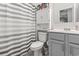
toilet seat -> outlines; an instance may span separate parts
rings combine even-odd
[[[30,47],[32,51],[33,50],[38,50],[42,48],[44,43],[39,41],[35,41],[37,42],[33,42]]]

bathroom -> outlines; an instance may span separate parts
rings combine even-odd
[[[79,3],[0,3],[0,56],[79,56],[79,25]]]

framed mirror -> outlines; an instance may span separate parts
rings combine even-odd
[[[60,19],[59,17],[60,21],[60,22],[65,23],[72,22],[73,18],[72,14],[73,16],[73,8],[66,8],[68,9],[64,9],[59,11],[60,15]]]

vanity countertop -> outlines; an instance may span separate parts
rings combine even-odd
[[[73,30],[68,31],[64,30],[58,30],[54,29],[56,30],[50,30],[47,32],[53,32],[57,33],[55,32],[60,33],[64,33],[75,34],[79,34],[79,31]]]
[[[71,31],[65,30],[61,30],[56,29],[52,30],[37,30],[39,31],[50,32],[60,33],[64,33],[73,34],[79,34],[79,31],[77,30],[69,30]]]

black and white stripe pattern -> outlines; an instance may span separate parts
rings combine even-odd
[[[1,4],[0,2],[0,55],[10,56],[14,55],[12,56],[19,56],[26,55],[29,50],[29,46],[30,46],[33,40],[35,40],[35,8],[33,4],[31,3],[28,4],[24,3],[15,3]]]

